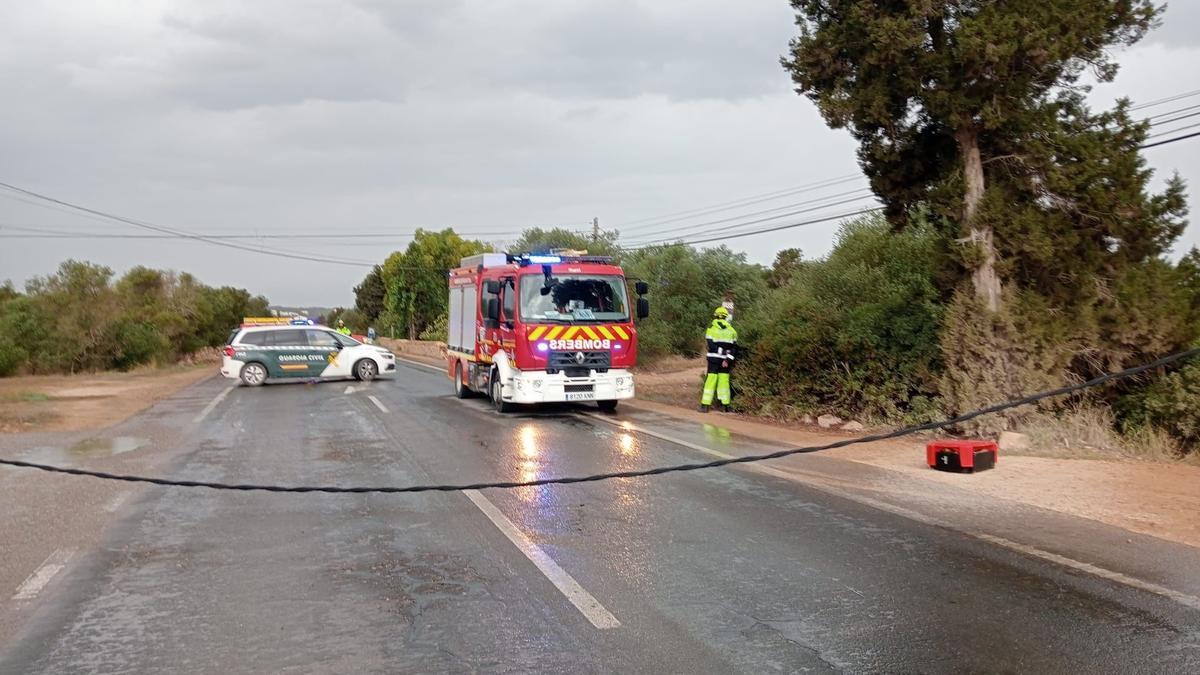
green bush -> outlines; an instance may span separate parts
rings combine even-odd
[[[844,224],[832,253],[826,259],[795,266],[786,285],[768,292],[746,314],[738,327],[744,354],[734,375],[741,393],[737,405],[752,412],[764,409],[816,413],[832,412],[845,416],[904,422],[937,416],[936,387],[939,358],[938,332],[943,309],[935,282],[935,233],[922,223],[896,233],[879,217]]]
[[[0,335],[0,376],[14,375],[21,366],[25,364],[28,358],[27,352],[23,349],[14,341],[10,339],[6,336]]]
[[[1193,451],[1200,446],[1200,363],[1194,359],[1176,371],[1168,373],[1141,389],[1120,399],[1117,405],[1119,420],[1122,430],[1127,432],[1150,428],[1162,429]]]
[[[670,354],[693,356],[699,355],[704,347],[704,332],[711,321],[713,309],[721,304],[727,295],[733,298],[738,316],[767,290],[765,270],[760,266],[747,263],[745,254],[735,253],[724,247],[700,251],[691,247],[675,244],[631,251],[624,259],[624,267],[628,280],[645,280],[650,287],[651,316],[637,322],[640,354],[648,358]]]
[[[444,314],[437,317],[419,336],[419,340],[445,342],[448,336],[448,315]]]
[[[18,372],[47,373],[116,368],[125,369],[148,362],[166,362],[206,346],[220,346],[244,316],[261,316],[267,312],[266,298],[250,296],[245,290],[226,287],[215,289],[204,285],[189,274],[135,267],[115,282],[110,268],[68,259],[54,274],[30,280],[23,295],[6,286],[0,287],[0,375]]]
[[[111,328],[116,351],[112,359],[112,366],[121,370],[127,370],[136,366],[145,364],[160,358],[172,349],[169,341],[153,323],[121,319],[112,324]]]

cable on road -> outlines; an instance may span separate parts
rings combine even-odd
[[[763,454],[751,455],[699,463],[688,463],[658,467],[650,469],[602,473],[583,476],[550,478],[525,481],[501,481],[464,484],[438,484],[403,486],[291,486],[260,484],[234,484],[205,481],[180,480],[118,474],[76,468],[55,466],[0,458],[0,465],[34,469],[47,472],[91,477],[109,480],[174,487],[198,487],[230,491],[256,491],[286,493],[331,493],[335,494],[453,492],[489,489],[504,489],[597,482],[620,478],[637,478],[723,467],[731,465],[753,463],[795,455],[812,453],[861,444],[904,437],[920,432],[950,427],[983,416],[1092,388],[1111,382],[1126,379],[1200,354],[1200,347],[1166,356],[1145,364],[1094,378],[1084,382],[1034,394],[946,419],[907,427],[889,432],[869,435],[821,445],[786,449]]]

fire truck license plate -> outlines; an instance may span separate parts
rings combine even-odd
[[[588,400],[593,400],[595,396],[594,392],[571,392],[565,394],[566,399],[567,401]]]

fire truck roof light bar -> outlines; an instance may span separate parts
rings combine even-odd
[[[531,265],[541,265],[565,263],[580,263],[611,264],[612,258],[608,256],[599,256],[537,253],[522,253],[520,254],[510,254],[508,257],[511,262],[515,262],[522,266]]]

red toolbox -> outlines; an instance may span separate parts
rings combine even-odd
[[[927,462],[930,467],[938,470],[969,473],[993,468],[997,462],[998,446],[994,441],[976,440],[939,440],[927,444]]]

